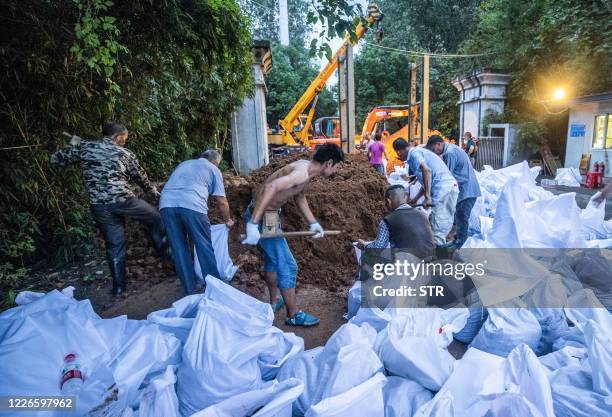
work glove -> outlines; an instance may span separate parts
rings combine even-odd
[[[311,232],[315,232],[316,234],[312,236],[315,239],[319,239],[323,237],[324,235],[324,231],[321,225],[317,222],[310,224],[309,229]]]
[[[242,240],[242,244],[255,245],[257,244],[260,239],[261,235],[259,231],[258,225],[250,222],[247,222],[246,229],[246,239]]]

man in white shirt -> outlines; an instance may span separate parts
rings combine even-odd
[[[432,207],[430,220],[437,246],[446,245],[446,238],[452,228],[459,191],[457,182],[448,168],[440,157],[424,147],[412,147],[402,138],[393,141],[393,146],[399,159],[406,161],[409,168],[409,173],[416,176],[422,186],[417,196],[407,203],[413,206],[422,195],[426,199],[423,203],[424,208]]]
[[[188,237],[194,243],[203,276],[210,275],[219,278],[211,237],[210,224],[208,217],[208,198],[211,194],[218,202],[225,224],[230,228],[234,223],[230,215],[229,205],[226,199],[222,176],[218,166],[221,161],[221,155],[213,150],[207,150],[197,159],[182,162],[173,172],[162,190],[159,207],[162,220],[164,224],[175,262],[176,271],[187,295],[194,293],[197,280],[194,269],[194,263],[189,246]]]

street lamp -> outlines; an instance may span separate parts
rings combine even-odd
[[[564,88],[557,88],[553,91],[553,95],[552,96],[555,101],[560,101],[564,99],[566,95],[566,92]]]

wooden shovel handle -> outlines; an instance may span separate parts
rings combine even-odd
[[[318,232],[304,231],[299,231],[295,232],[287,232],[271,234],[262,234],[260,239],[275,238],[280,238],[285,237],[283,238],[300,237],[306,237],[315,235]],[[324,230],[324,236],[331,235],[338,235],[342,233],[342,231],[336,230]],[[240,237],[241,240],[245,239],[247,235],[241,234]]]

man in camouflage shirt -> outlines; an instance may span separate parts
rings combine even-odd
[[[82,141],[77,138],[71,139],[71,145],[58,151],[51,156],[51,163],[61,167],[75,163],[80,163],[90,199],[92,214],[105,240],[106,253],[113,281],[113,293],[117,295],[125,291],[126,266],[125,262],[126,246],[124,227],[126,217],[140,221],[146,225],[157,251],[162,251],[165,241],[161,219],[157,209],[145,201],[136,197],[127,184],[131,181],[137,183],[143,190],[152,195],[158,197],[159,193],[149,180],[146,173],[139,164],[135,155],[124,147],[128,137],[128,131],[124,126],[116,123],[109,123],[103,126],[103,139],[95,141]]]

